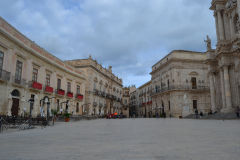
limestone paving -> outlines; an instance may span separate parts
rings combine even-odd
[[[239,159],[240,151],[240,125],[239,120],[224,121],[220,120],[189,120],[185,119],[181,120],[177,119],[131,119],[113,120],[101,119],[103,120],[83,121],[66,123],[62,123],[52,127],[48,127],[43,129],[39,128],[31,130],[0,134],[0,159],[3,160],[88,160],[201,160],[205,159],[210,160],[235,160]]]

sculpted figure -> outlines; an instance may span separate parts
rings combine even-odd
[[[207,39],[203,41],[206,43],[207,49],[208,51],[212,49],[211,46],[211,40],[207,34]]]

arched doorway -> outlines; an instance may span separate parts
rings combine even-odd
[[[12,102],[11,115],[14,116],[18,116],[19,109],[19,105],[20,93],[19,91],[15,89],[15,91],[14,89],[11,93],[12,97]]]

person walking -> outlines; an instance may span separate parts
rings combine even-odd
[[[198,119],[198,111],[199,110],[195,109],[195,118]]]
[[[240,108],[238,106],[236,109],[236,115],[238,119],[240,116]]]

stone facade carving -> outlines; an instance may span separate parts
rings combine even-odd
[[[222,37],[217,40],[217,47],[214,54],[206,61],[209,66],[209,75],[211,94],[211,102],[212,110],[215,111],[225,113],[230,113],[235,112],[236,108],[240,105],[240,86],[238,81],[239,77],[240,69],[238,65],[235,62],[240,60],[239,54],[239,50],[240,38],[239,40],[240,28],[239,12],[238,8],[239,8],[237,0],[221,1],[212,0],[212,5],[210,9],[218,13],[218,16],[215,16],[216,22],[217,37]],[[221,13],[228,14],[228,16],[225,15],[225,18],[222,18]],[[218,10],[219,8],[223,8],[223,12],[220,13]],[[227,25],[230,27],[223,27],[222,23],[223,24]]]
[[[237,0],[230,0],[226,3],[225,7],[227,7],[225,8],[229,10],[234,8],[234,6],[235,8],[237,4]]]

